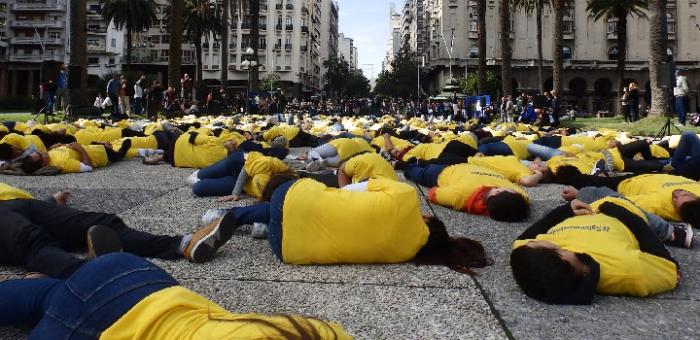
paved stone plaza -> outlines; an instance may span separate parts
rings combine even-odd
[[[493,338],[545,339],[697,339],[700,335],[700,247],[690,250],[670,249],[680,263],[684,278],[675,292],[644,299],[613,297],[597,297],[591,306],[555,306],[543,304],[526,297],[515,285],[508,264],[511,243],[524,229],[550,209],[562,203],[560,196],[561,186],[546,185],[528,190],[533,203],[533,214],[527,222],[515,224],[500,223],[435,206],[435,211],[446,223],[451,234],[481,240],[494,262],[493,266],[478,270],[479,276],[472,277],[454,272],[444,267],[416,266],[411,264],[389,265],[297,266],[281,264],[273,256],[266,241],[251,239],[248,229],[239,230],[212,263],[197,265],[185,261],[155,261],[186,286],[235,312],[294,313],[313,316],[338,322],[357,339],[470,339]],[[174,168],[168,165],[144,166],[139,160],[123,161],[92,173],[49,177],[1,177],[0,181],[25,189],[38,197],[63,189],[72,190],[71,207],[116,213],[132,227],[157,233],[187,233],[195,228],[201,216],[208,208],[231,206],[217,203],[211,198],[195,198],[184,180],[193,170]],[[0,339],[25,338],[28,329],[0,328]],[[14,278],[24,274],[19,268],[0,267],[0,279]],[[247,205],[254,201],[246,200],[235,205]]]

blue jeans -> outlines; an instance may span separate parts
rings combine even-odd
[[[61,339],[95,339],[139,302],[149,295],[166,288],[178,285],[177,281],[160,268],[140,257],[126,253],[108,254],[91,261],[64,281],[53,279],[23,279],[0,282],[0,299],[4,307],[0,310],[0,325],[35,325],[28,339],[52,338]]]
[[[482,144],[478,146],[478,151],[488,156],[501,155],[506,156],[513,155],[512,151],[508,145],[502,142],[496,142],[492,143]]]
[[[270,214],[269,212],[270,220],[268,226],[268,241],[273,252],[281,262],[283,261],[282,252],[282,246],[283,228],[282,224],[283,216],[283,206],[286,195],[289,189],[295,182],[294,180],[283,184],[276,189],[271,197],[270,208]]]
[[[408,164],[404,170],[404,176],[408,179],[418,184],[429,187],[434,187],[438,185],[438,178],[441,173],[447,166],[431,164],[425,167],[421,167],[420,165],[416,164]]]
[[[678,146],[673,155],[671,163],[674,168],[680,167],[686,160],[688,158],[700,156],[700,138],[693,132],[684,132],[681,136]]]
[[[134,100],[134,113],[142,116],[144,107],[143,106],[143,98],[139,97],[135,97]]]
[[[532,143],[527,145],[527,150],[529,154],[535,157],[539,157],[541,159],[546,161],[553,157],[558,156],[564,154],[561,150],[542,145],[534,144],[536,143]]]
[[[52,113],[54,110],[54,105],[55,97],[53,92],[47,92],[47,101],[46,110],[48,113]]]
[[[678,115],[679,121],[682,125],[686,125],[686,118],[685,101],[685,97],[681,96],[677,96],[676,98],[675,96],[675,107],[677,115]]]
[[[231,154],[226,158],[206,168],[199,170],[197,177],[201,180],[193,186],[193,193],[197,196],[203,197],[210,196],[221,196],[230,195],[235,186],[238,176],[245,164],[245,160],[243,152],[236,152]]]

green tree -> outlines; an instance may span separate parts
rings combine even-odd
[[[617,89],[621,91],[624,86],[626,60],[627,52],[627,43],[628,37],[627,30],[628,16],[635,15],[642,17],[646,17],[645,11],[648,6],[648,0],[591,0],[587,7],[587,11],[593,16],[595,21],[602,19],[607,20],[613,18],[617,18],[616,28],[617,38],[617,44],[619,53],[617,63],[618,85]]]
[[[131,66],[132,38],[133,32],[139,32],[150,29],[157,20],[155,9],[157,5],[153,0],[102,0],[102,5],[101,12],[104,19],[107,24],[113,21],[117,29],[126,29],[126,65]]]
[[[324,90],[332,97],[342,97],[350,72],[349,63],[342,58],[332,56],[322,63],[327,72],[324,76]]]
[[[184,2],[181,0],[171,0],[171,6],[167,13],[170,31],[169,57],[168,68],[168,85],[176,89],[176,92],[179,93],[181,71],[182,49],[182,42],[184,26],[184,20],[183,16],[184,12]]]
[[[79,83],[70,85],[75,91],[71,91],[70,105],[87,105],[90,103],[87,94],[87,26],[86,22],[87,16],[87,7],[86,0],[75,0],[70,2],[69,9],[72,20],[70,21],[72,36],[70,40],[70,49],[71,55],[69,72],[79,74],[77,78]]]
[[[194,80],[197,88],[201,87],[202,75],[202,39],[212,34],[216,35],[222,30],[223,25],[219,11],[215,4],[207,0],[186,0],[184,14],[184,28],[189,40],[193,43],[195,48],[196,70]],[[195,94],[194,98],[198,98]]]
[[[543,19],[542,21],[544,7],[550,8],[551,4],[551,0],[511,0],[513,9],[522,9],[527,15],[534,13],[536,18],[536,26],[537,32],[536,36],[538,57],[537,61],[538,83],[539,93],[545,93],[544,82],[543,57]]]
[[[264,77],[260,83],[260,89],[274,91],[274,85],[281,79],[279,74],[272,72],[274,73],[270,73]]]
[[[510,0],[499,0],[499,7],[501,46],[501,60],[502,58],[501,70],[502,92],[504,96],[512,95],[512,69],[511,65],[512,57],[512,51],[510,35],[511,29],[511,22],[510,17],[511,13],[510,4]]]
[[[649,7],[651,16],[649,21],[650,37],[650,52],[649,73],[652,95],[652,103],[650,111],[650,115],[659,115],[671,113],[671,99],[668,93],[658,82],[658,73],[663,71],[658,69],[658,65],[666,60],[667,56],[668,39],[667,16],[667,0],[650,0]]]
[[[488,71],[484,77],[485,86],[483,91],[479,90],[479,83],[481,80],[479,75],[475,73],[470,73],[465,77],[459,79],[459,85],[463,93],[470,95],[489,94],[492,98],[496,98],[501,88],[501,79],[496,72]]]
[[[370,82],[364,75],[361,70],[350,70],[345,86],[344,92],[347,97],[353,97],[358,98],[369,97],[371,88]]]
[[[391,71],[387,70],[382,71],[378,77],[374,92],[381,95],[393,97],[399,97],[407,99],[416,97],[418,85],[418,71],[419,61],[415,53],[411,51],[409,41],[404,40],[401,50],[391,63]],[[425,74],[420,76],[425,78]]]

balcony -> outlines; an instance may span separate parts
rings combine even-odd
[[[11,27],[24,28],[65,28],[65,21],[36,20],[13,20],[9,22]]]
[[[87,48],[88,53],[106,53],[106,47],[103,45],[88,45]]]
[[[102,27],[98,28],[88,28],[87,31],[88,34],[105,35],[107,34],[107,28],[103,28]]]
[[[282,29],[282,24],[279,24],[279,23],[275,25],[275,29],[278,31],[281,31]]]
[[[288,31],[292,31],[293,29],[293,25],[288,25],[290,24],[286,25],[285,24],[285,29]]]
[[[285,7],[287,11],[288,10],[293,10],[293,4],[289,3],[287,3]]]
[[[16,11],[66,11],[66,6],[63,1],[47,1],[44,3],[38,3],[26,1],[23,1],[12,4],[11,10]]]
[[[64,39],[58,38],[46,38],[44,41],[44,38],[32,37],[12,37],[9,42],[16,45],[20,44],[25,45],[23,44],[31,45],[35,44],[39,45],[45,42],[45,44],[50,45],[64,45]]]
[[[285,50],[289,51],[292,50],[292,46],[293,48],[292,44],[285,44]]]
[[[301,32],[304,33],[309,33],[309,29],[308,26],[301,26]]]
[[[48,54],[48,53],[44,56],[40,54],[14,55],[10,55],[10,61],[25,62],[41,62],[44,57],[46,61],[47,60],[62,60],[64,56],[60,56],[57,54]]]
[[[260,25],[259,23],[259,30],[267,30],[267,24],[265,24],[261,23]]]
[[[308,9],[306,5],[302,5],[301,11],[303,15],[308,15],[309,13]]]
[[[275,6],[276,10],[281,10],[283,6],[281,3],[277,3]]]
[[[300,50],[302,51],[300,52],[307,52],[308,50],[308,46],[301,46]]]
[[[273,46],[273,50],[276,51],[280,51],[281,49],[281,44],[276,44]]]

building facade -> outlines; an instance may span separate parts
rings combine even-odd
[[[391,63],[396,55],[398,55],[401,46],[402,28],[402,14],[397,12],[395,4],[391,2],[389,13],[390,17],[389,24],[389,35],[386,50],[386,54],[382,63],[382,70],[391,70]]]
[[[563,20],[564,46],[561,52],[564,58],[563,88],[566,105],[591,112],[611,111],[616,107],[618,82],[615,71],[619,49],[617,45],[616,18],[602,19],[596,22],[586,10],[588,0],[574,0],[566,12]],[[401,14],[425,21],[425,25],[411,26],[408,34],[424,38],[411,45],[417,53],[421,47],[427,63],[429,89],[431,93],[437,92],[450,78],[450,64],[454,77],[463,77],[466,73],[477,72],[479,52],[477,36],[479,31],[476,1],[444,0],[407,0],[411,6],[422,6],[424,13],[416,18],[416,11],[405,11]],[[700,31],[696,25],[700,16],[700,2],[669,0],[668,7],[669,55],[673,57],[678,68],[685,69],[693,92],[693,112],[697,104],[697,90],[700,84]],[[536,21],[535,15],[518,10],[512,15],[510,36],[513,52],[513,87],[518,92],[534,92],[538,90],[537,64]],[[649,77],[648,72],[649,50],[649,24],[647,18],[632,16],[628,18],[628,34],[626,83],[633,81],[640,85],[645,96],[649,98]],[[487,65],[496,72],[499,68],[501,51],[499,25],[498,1],[486,1]],[[543,14],[543,48],[545,71],[545,89],[552,89],[551,75],[554,13],[546,7]],[[452,59],[448,52],[452,45]]]
[[[339,37],[339,42],[338,57],[343,59],[348,62],[350,68],[354,70],[358,68],[358,50],[354,43],[354,39],[347,37],[341,33]]]

